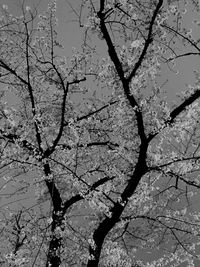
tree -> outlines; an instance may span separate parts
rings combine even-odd
[[[19,211],[10,215],[12,219],[8,222],[8,215],[6,214],[3,229],[5,233],[2,237],[13,251],[4,253],[2,262],[6,262],[12,266],[82,266],[119,266],[146,265],[137,261],[136,252],[145,248],[164,245],[169,252],[150,266],[164,266],[173,261],[178,264],[187,260],[191,265],[195,258],[195,250],[199,241],[199,214],[186,209],[192,200],[190,194],[198,192],[199,187],[198,172],[199,148],[198,135],[199,98],[200,92],[197,85],[190,89],[175,107],[170,108],[164,98],[162,89],[157,80],[162,65],[175,59],[195,54],[187,48],[187,43],[198,51],[198,43],[185,33],[178,23],[182,6],[178,1],[148,1],[108,1],[100,0],[96,7],[92,1],[82,1],[79,20],[82,26],[82,13],[88,15],[83,51],[74,51],[71,61],[60,56],[61,46],[57,34],[56,2],[49,4],[47,12],[37,18],[37,10],[22,5],[22,17],[13,17],[4,6],[1,22],[0,81],[4,86],[4,94],[11,92],[15,95],[17,104],[14,108],[4,102],[3,92],[1,98],[1,167],[2,173],[9,167],[10,177],[4,176],[4,185],[11,184],[16,189],[8,195],[27,194],[27,190],[37,189],[37,199],[33,205],[21,203]],[[99,61],[95,52],[88,43],[88,37],[95,32],[108,46],[108,58]],[[182,54],[177,54],[176,49],[183,41],[184,47]],[[12,170],[19,170],[20,174],[15,180]],[[93,91],[87,88],[87,82],[95,86]],[[101,91],[107,96],[102,96],[100,92],[102,87],[107,88]]]
[[[199,55],[198,41],[194,40],[190,34],[180,25],[181,15],[181,10],[185,4],[175,0],[172,6],[170,1],[164,5],[164,1],[107,1],[101,0],[98,7],[89,3],[89,19],[92,23],[89,25],[90,29],[97,32],[105,42],[108,48],[108,53],[110,60],[108,64],[111,71],[107,67],[108,74],[106,73],[107,82],[111,83],[113,88],[120,94],[120,98],[125,100],[135,113],[135,124],[131,126],[133,127],[137,134],[138,141],[137,154],[133,156],[137,158],[132,167],[132,173],[126,185],[120,193],[119,200],[113,203],[109,210],[111,214],[100,222],[94,231],[93,236],[94,243],[90,248],[90,252],[91,258],[88,262],[88,266],[97,266],[105,238],[118,222],[125,211],[127,206],[130,210],[130,199],[133,198],[134,202],[145,175],[151,182],[152,171],[158,170],[158,178],[162,174],[175,178],[175,185],[171,185],[163,191],[170,191],[174,188],[179,191],[181,187],[179,184],[180,180],[187,184],[199,187],[199,181],[188,181],[188,178],[182,177],[187,173],[198,171],[198,166],[194,164],[195,158],[198,159],[198,151],[199,145],[195,145],[195,150],[189,152],[190,139],[196,131],[196,123],[198,116],[198,103],[191,104],[200,97],[198,87],[193,89],[185,98],[182,103],[171,111],[161,99],[160,92],[155,92],[155,83],[153,91],[149,97],[148,92],[148,87],[151,81],[155,81],[155,76],[158,71],[161,60],[163,59],[167,62],[172,59],[196,54]],[[174,231],[182,228],[176,228],[177,222],[177,213],[173,217],[170,212],[170,216],[162,215],[167,220],[171,219],[175,221],[172,228],[168,226],[161,220],[161,221],[146,215],[146,219],[156,221],[169,229],[171,233],[182,247],[185,247]],[[176,37],[181,38],[182,43],[187,41],[198,52],[185,52],[178,55],[170,42],[175,39],[174,44],[177,45],[178,41]],[[158,143],[157,149],[164,151],[168,142],[175,147],[175,151],[163,155],[151,152],[152,146],[155,138]],[[187,116],[190,122],[182,122],[179,116],[190,105],[191,109]],[[178,131],[175,143],[171,141],[171,126],[175,132],[177,117],[179,118]],[[180,150],[176,149],[177,142],[181,142],[185,148]],[[198,4],[195,0],[193,4],[199,10]],[[166,165],[172,167],[172,169],[165,170]],[[150,205],[146,210],[151,210],[153,205]],[[180,167],[185,169],[180,170],[179,162],[182,162]],[[121,40],[125,46],[121,48]],[[178,166],[174,166],[174,162],[178,162]],[[161,140],[156,138],[161,135]],[[163,164],[157,166],[158,162]],[[126,113],[125,109],[121,113]],[[187,213],[184,208],[183,213]],[[166,55],[171,54],[169,58]],[[169,32],[167,35],[166,28]],[[137,199],[136,204],[140,201]],[[123,126],[127,126],[124,122]],[[188,129],[192,130],[192,134]],[[177,194],[173,192],[173,196]],[[125,225],[129,225],[129,221]],[[169,20],[171,14],[171,20]]]
[[[1,83],[6,85],[5,94],[9,92],[15,95],[17,105],[15,109],[5,103],[2,95],[1,120],[1,144],[2,148],[1,155],[1,168],[3,172],[7,166],[14,170],[23,170],[24,175],[13,181],[14,176],[10,172],[10,177],[4,176],[5,182],[2,187],[8,184],[21,188],[9,194],[15,196],[19,192],[27,190],[36,186],[39,204],[43,201],[49,200],[45,191],[44,184],[50,195],[50,218],[46,218],[45,224],[40,225],[39,231],[35,230],[34,244],[30,246],[28,258],[34,256],[34,266],[37,258],[39,267],[45,264],[43,252],[46,256],[46,266],[59,266],[61,261],[61,252],[62,230],[68,227],[73,234],[73,227],[64,224],[66,214],[70,217],[69,208],[106,182],[113,179],[101,170],[101,160],[97,161],[95,154],[98,153],[100,159],[103,153],[103,146],[112,148],[112,144],[106,140],[106,125],[104,121],[104,129],[98,129],[97,124],[99,120],[105,121],[110,111],[101,116],[100,112],[113,105],[117,102],[111,101],[105,103],[94,96],[90,99],[86,98],[87,88],[79,88],[79,84],[83,83],[86,79],[90,59],[90,54],[75,52],[71,61],[67,61],[56,54],[55,50],[61,47],[57,39],[56,24],[56,5],[54,1],[49,6],[47,12],[39,17],[39,21],[36,25],[37,10],[32,10],[22,4],[22,17],[13,17],[4,6],[3,12],[1,32],[2,43],[0,64],[1,70]],[[11,254],[5,255],[11,264],[27,264],[27,260],[18,258],[24,248],[24,242],[20,241],[20,245]],[[69,248],[70,256],[66,256],[67,260],[72,261],[77,249]],[[78,107],[76,94],[87,99],[79,101],[82,106]],[[34,173],[35,179],[29,179],[30,171]],[[25,204],[22,213],[28,209]],[[40,251],[38,252],[35,244],[39,245]],[[40,236],[43,229],[44,239]],[[19,240],[21,231],[16,235]],[[76,242],[76,237],[72,237],[72,241]],[[35,254],[30,248],[36,248]],[[79,252],[83,246],[80,242]],[[39,215],[36,221],[41,220]],[[91,133],[87,132],[91,127]],[[38,203],[32,203],[34,207]],[[32,244],[32,240],[27,242]]]

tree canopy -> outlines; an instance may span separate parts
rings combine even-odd
[[[44,266],[49,267],[68,266],[107,267],[111,266],[140,267],[182,266],[186,264],[191,267],[199,263],[200,214],[197,205],[200,199],[200,186],[199,165],[200,155],[199,128],[200,102],[199,70],[194,70],[196,80],[193,84],[185,86],[174,103],[167,102],[167,93],[164,89],[164,78],[167,67],[173,73],[175,63],[182,59],[190,60],[200,54],[198,31],[196,35],[185,26],[188,13],[198,16],[199,8],[199,1],[159,0],[83,0],[79,2],[68,2],[68,6],[73,12],[83,36],[81,49],[74,48],[72,57],[68,58],[63,55],[63,47],[58,34],[59,22],[56,16],[56,1],[50,2],[45,13],[39,14],[39,9],[26,6],[26,1],[21,2],[21,15],[17,17],[11,14],[6,6],[2,7],[0,22],[0,132],[1,154],[0,168],[1,172],[0,189],[1,198],[0,221],[1,241],[0,258],[1,266]],[[194,24],[197,28],[200,22],[194,19]],[[12,103],[5,100],[9,97],[13,99]],[[104,55],[100,52],[103,47]]]

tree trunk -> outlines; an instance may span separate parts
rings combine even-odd
[[[44,171],[45,175],[47,178],[45,181],[48,188],[49,193],[51,197],[53,208],[52,215],[51,236],[47,258],[46,265],[46,267],[59,267],[61,263],[60,253],[60,249],[62,244],[62,238],[59,234],[60,228],[64,219],[64,212],[62,200],[58,189],[53,179],[48,179],[48,177],[51,173],[50,167],[48,163],[47,162],[44,166]]]
[[[111,210],[112,215],[111,218],[107,217],[99,224],[98,228],[94,231],[93,238],[95,245],[94,247],[90,246],[89,250],[91,258],[88,260],[87,267],[98,267],[100,256],[103,244],[105,238],[109,232],[115,225],[119,220],[120,216],[122,213],[124,209],[124,206],[117,202],[113,208]]]
[[[59,267],[61,263],[60,253],[60,249],[62,244],[62,236],[61,238],[57,232],[56,234],[56,230],[62,225],[63,218],[64,220],[63,212],[61,211],[56,213],[54,210],[52,218],[53,220],[51,230],[51,239],[49,245],[49,249],[47,257],[46,267]]]
[[[94,246],[90,246],[90,259],[88,260],[87,267],[98,267],[102,248],[105,239],[107,235],[113,228],[117,222],[119,222],[121,214],[122,214],[124,210],[126,205],[122,205],[122,204],[118,202],[117,201],[113,207],[112,207],[110,211],[112,215],[110,216],[112,217],[106,217],[99,225],[94,232],[93,236]],[[140,149],[139,158],[132,176],[124,190],[121,195],[122,203],[126,204],[127,203],[129,198],[133,195],[141,179],[148,169],[146,163],[146,154],[148,146],[148,143],[145,142],[144,144],[141,144]]]

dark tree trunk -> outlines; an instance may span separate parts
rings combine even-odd
[[[99,263],[100,255],[104,240],[106,236],[109,232],[115,225],[119,220],[120,216],[124,209],[124,208],[120,203],[116,203],[116,204],[111,210],[112,214],[111,218],[107,217],[99,224],[98,228],[94,231],[93,238],[93,239],[95,243],[95,247],[91,247],[90,245],[90,251],[91,260],[90,258],[87,264],[87,267],[97,267]]]
[[[56,229],[62,225],[62,222],[64,218],[63,213],[62,211],[58,212],[54,212],[52,217],[53,221],[52,220],[51,235],[51,239],[49,245],[49,249],[47,257],[46,267],[59,267],[61,263],[60,251],[62,243],[62,238],[57,234],[59,233],[55,233]]]
[[[94,247],[90,246],[90,259],[88,260],[87,267],[98,267],[102,248],[105,239],[107,235],[113,228],[117,222],[119,222],[121,214],[122,214],[124,210],[126,205],[123,205],[118,202],[111,208],[110,213],[111,211],[111,217],[106,217],[99,225],[94,232],[93,237],[93,238],[95,245]],[[148,145],[147,143],[140,145],[140,151],[139,158],[132,176],[128,184],[121,195],[122,201],[122,202],[126,204],[128,200],[134,193],[142,177],[146,172],[148,169],[146,163],[146,154]]]
[[[52,179],[48,179],[48,177],[51,173],[50,167],[48,163],[44,165],[44,172],[47,178],[45,182],[48,188],[49,193],[51,197],[53,208],[52,215],[51,236],[50,240],[49,247],[46,264],[46,267],[59,267],[61,263],[60,251],[62,243],[62,237],[58,234],[56,230],[61,226],[64,219],[64,209],[61,197],[58,188],[57,188],[55,183]]]

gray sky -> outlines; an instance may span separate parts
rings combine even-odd
[[[199,69],[199,57],[195,56],[180,58],[176,61],[176,66],[172,68],[172,64],[168,64],[174,71],[170,70],[166,63],[163,67],[160,80],[162,85],[168,78],[168,82],[165,84],[164,88],[167,92],[167,97],[170,102],[175,98],[176,93],[181,91],[185,89],[187,84],[193,84],[195,81],[193,70]],[[72,53],[72,47],[80,48],[83,36],[83,32],[80,28],[78,24],[76,15],[68,4],[66,0],[57,0],[57,10],[58,26],[59,38],[62,44],[64,45],[63,56],[69,57]],[[195,37],[200,38],[200,26],[195,25],[193,22],[194,19],[200,19],[199,13],[194,18],[194,14],[189,7],[187,12],[184,16],[184,25],[192,29],[193,33],[192,33]],[[19,4],[20,0],[0,0],[0,5],[6,4],[11,12],[15,15],[20,15],[20,6]],[[38,14],[46,10],[48,4],[51,0],[26,0],[27,6],[33,6],[33,3],[39,10]],[[101,39],[99,47],[101,50],[100,54],[104,52],[104,43]],[[72,0],[67,0],[74,8],[76,1]],[[178,74],[176,73],[178,69]]]
[[[64,51],[66,56],[71,55],[72,46],[73,47],[78,47],[81,43],[81,37],[82,37],[78,23],[74,22],[75,18],[76,19],[72,9],[71,10],[70,5],[68,5],[67,0],[57,0],[57,6],[58,30],[60,35],[60,39],[65,47]],[[12,14],[17,16],[21,14],[20,9],[20,4],[21,0],[0,0],[0,6],[5,5],[7,5],[9,10]],[[49,0],[25,0],[25,6],[35,7],[39,10],[38,12],[39,14],[46,10],[49,2],[52,2]],[[69,4],[71,1],[73,7],[76,0],[69,0]]]

